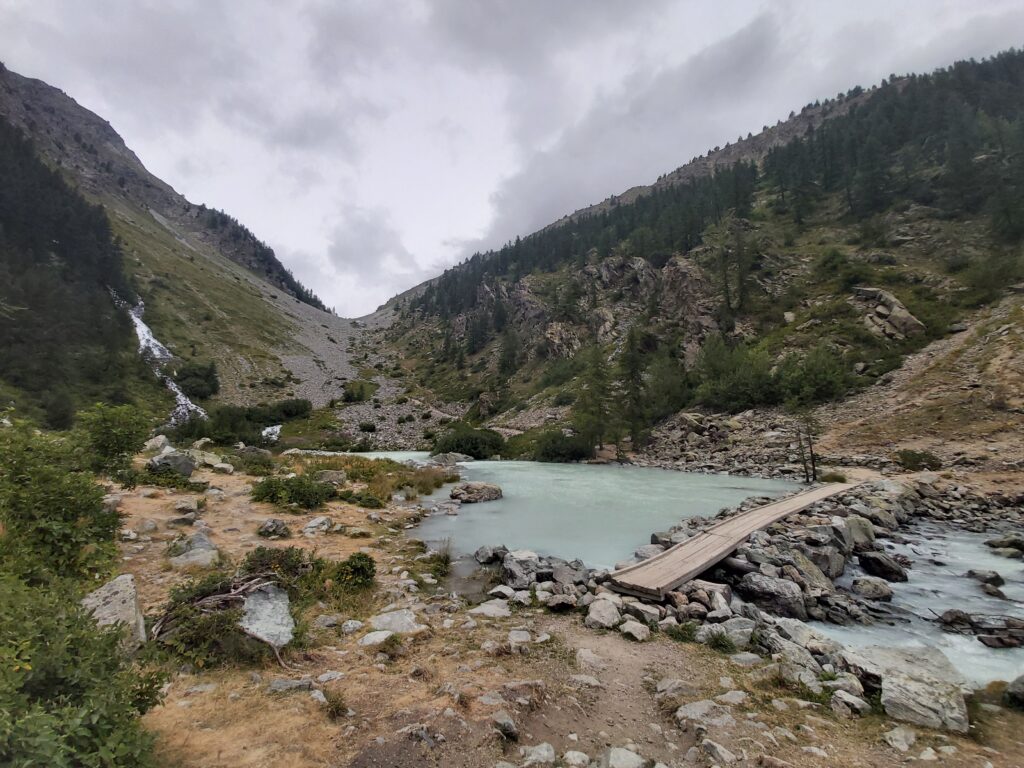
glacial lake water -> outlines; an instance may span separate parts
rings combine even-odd
[[[800,490],[800,484],[786,481],[681,472],[651,468],[614,465],[558,464],[521,461],[475,461],[460,465],[465,480],[495,483],[504,490],[501,501],[462,505],[458,515],[433,514],[421,523],[418,536],[431,543],[449,539],[456,554],[470,554],[483,545],[504,545],[512,549],[530,549],[540,554],[579,559],[594,568],[610,568],[617,562],[631,558],[637,547],[650,543],[650,535],[695,515],[711,515],[753,496],[781,496]],[[404,460],[426,460],[427,453],[394,452],[365,454]],[[425,501],[444,501],[448,494],[437,492]]]
[[[592,567],[609,567],[630,557],[636,548],[649,542],[650,535],[692,515],[710,515],[752,496],[780,496],[800,489],[798,483],[615,465],[548,464],[512,461],[479,461],[460,465],[465,479],[496,483],[504,490],[503,500],[462,506],[457,515],[434,514],[424,520],[415,535],[433,545],[449,539],[456,554],[468,555],[481,545],[503,545],[571,559],[578,557]],[[812,626],[847,646],[932,646],[944,652],[968,683],[980,687],[993,680],[1011,680],[1024,672],[1024,649],[989,649],[973,637],[947,633],[930,619],[952,607],[976,614],[1024,617],[1024,562],[996,556],[983,542],[992,536],[953,530],[928,521],[901,531],[902,544],[880,539],[890,553],[906,554],[913,562],[908,582],[891,584],[894,592],[893,605],[903,613],[903,619],[891,625],[882,623],[844,627],[815,621]],[[964,576],[970,568],[995,570],[1003,576],[1005,600],[984,595],[977,581]],[[425,452],[380,452],[366,456],[421,461],[430,458]],[[853,558],[837,583],[844,587],[863,572]],[[426,506],[447,500],[448,487],[422,500]]]

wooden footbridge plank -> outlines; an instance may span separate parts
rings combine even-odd
[[[641,597],[663,599],[666,593],[702,573],[732,553],[750,534],[792,514],[802,511],[817,502],[853,488],[857,484],[833,483],[804,491],[777,501],[733,516],[651,558],[612,573],[610,585],[614,590]]]

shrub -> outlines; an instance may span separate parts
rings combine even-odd
[[[375,562],[372,557],[364,553],[358,552],[351,555],[345,560],[337,564],[334,570],[334,574],[340,586],[344,589],[355,590],[368,588],[373,584],[375,576]]]
[[[465,454],[477,459],[485,459],[502,452],[504,445],[504,440],[498,432],[486,429],[475,429],[462,421],[453,425],[435,441],[431,454],[455,452]]]
[[[691,621],[687,621],[675,626],[670,626],[665,630],[665,634],[670,638],[678,642],[695,642],[697,627],[696,623]]]
[[[580,436],[567,436],[559,429],[544,431],[536,440],[533,455],[534,460],[542,462],[573,462],[589,458],[594,454],[590,441]]]
[[[376,432],[376,424],[372,422],[360,422],[358,426],[360,431],[366,433],[371,433]]]
[[[844,483],[848,481],[844,474],[833,471],[832,471],[821,474],[818,479],[822,482],[831,483]]]
[[[707,640],[707,646],[723,654],[734,654],[737,650],[735,643],[724,631],[718,631],[710,634]]]
[[[736,412],[760,405],[777,403],[779,398],[775,380],[772,373],[772,362],[765,352],[742,345],[730,346],[720,336],[708,339],[698,357],[696,372],[700,383],[696,394],[699,401],[708,406]]]
[[[332,720],[337,720],[347,715],[349,708],[343,692],[336,688],[322,690],[327,704],[324,705],[325,714]]]
[[[97,404],[79,414],[82,440],[87,447],[90,466],[97,471],[116,472],[130,467],[133,455],[142,448],[150,427],[149,419],[135,407],[129,405],[115,406]]]
[[[335,496],[335,489],[331,484],[318,482],[303,475],[287,478],[267,477],[253,486],[252,497],[253,501],[267,501],[282,506],[294,505],[304,509],[315,509]]]
[[[33,585],[58,577],[84,578],[97,575],[108,566],[115,551],[114,538],[121,521],[119,513],[103,505],[103,492],[90,475],[75,470],[67,448],[55,439],[20,426],[0,430],[0,523],[4,532],[0,536],[0,563]]]
[[[563,406],[572,405],[575,401],[575,397],[570,391],[562,390],[556,394],[552,401],[553,406]]]
[[[174,380],[188,397],[206,399],[219,392],[219,379],[215,363],[211,362],[188,361],[179,366],[174,376]]]
[[[354,491],[350,489],[347,489],[336,492],[336,497],[340,500],[366,508],[375,509],[383,508],[385,505],[383,501],[372,493],[361,491]]]
[[[942,463],[941,459],[931,452],[905,449],[896,452],[895,457],[897,462],[905,469],[909,471],[919,471],[924,470],[935,471],[942,468]]]
[[[841,398],[850,386],[850,375],[840,356],[825,344],[818,344],[801,358],[796,355],[790,355],[778,366],[779,389],[786,402],[795,406],[808,405]]]
[[[113,629],[99,629],[67,591],[32,588],[10,575],[2,575],[0,585],[0,764],[14,766],[53,766],[59,768],[134,768],[154,765],[151,754],[152,737],[140,726],[139,716],[158,702],[161,679],[154,674],[138,675],[118,647],[122,633]]]
[[[263,443],[262,430],[266,427],[308,417],[312,409],[311,401],[303,399],[288,399],[269,404],[252,407],[225,405],[210,409],[208,419],[193,417],[172,431],[168,436],[176,443],[208,437],[218,444],[225,445],[241,442],[252,445]]]
[[[260,449],[246,449],[224,454],[225,459],[236,469],[250,475],[265,476],[272,474],[276,467],[272,455]]]
[[[368,400],[372,397],[377,390],[379,385],[370,381],[360,380],[346,381],[343,387],[342,401],[346,403],[361,402]]]

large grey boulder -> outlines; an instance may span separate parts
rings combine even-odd
[[[121,646],[131,654],[147,640],[144,618],[138,598],[137,590],[133,576],[129,574],[123,574],[108,582],[98,589],[88,594],[81,602],[82,606],[91,613],[98,626],[121,625],[127,630]]]
[[[880,690],[880,701],[886,713],[894,719],[930,728],[967,734],[969,726],[966,703],[964,698],[965,684],[962,677],[940,650],[926,647],[894,648],[872,646],[858,649],[844,649],[840,654],[843,664],[861,679],[868,690]]]
[[[372,616],[369,620],[370,625],[376,630],[387,630],[399,634],[418,634],[429,629],[427,625],[419,623],[414,612],[409,609],[401,609]]]
[[[714,635],[722,635],[728,638],[739,651],[748,647],[756,624],[753,620],[743,617],[734,617],[718,624],[705,624],[699,627],[695,636],[697,642],[705,644],[709,642]]]
[[[147,468],[155,472],[170,472],[175,473],[185,478],[190,478],[196,466],[195,458],[180,451],[170,451],[151,458],[147,463]]]
[[[620,747],[613,747],[605,750],[601,755],[596,765],[600,768],[646,768],[650,763],[640,755],[628,749]]]
[[[216,564],[220,556],[219,551],[205,531],[199,531],[180,544],[181,550],[177,555],[170,558],[171,565],[178,569],[201,568],[208,568]]]
[[[587,627],[594,629],[614,629],[621,621],[621,617],[617,607],[610,600],[602,599],[597,599],[589,605],[587,616],[584,622]]]
[[[511,588],[518,590],[527,589],[537,581],[537,572],[540,566],[539,557],[536,553],[526,550],[513,550],[504,555],[502,562],[501,581]]]
[[[701,700],[682,705],[676,711],[674,716],[678,724],[684,731],[698,728],[727,727],[735,725],[735,720],[729,707],[710,700]]]
[[[507,618],[511,616],[508,601],[503,599],[496,598],[485,602],[468,611],[468,613],[475,615],[483,616],[487,618]]]
[[[170,447],[170,442],[166,435],[160,434],[146,441],[143,446],[143,452],[159,452],[166,448]]]
[[[858,515],[849,515],[845,520],[847,529],[852,540],[854,551],[860,551],[873,545],[875,540],[875,532],[873,523],[866,518]]]
[[[295,624],[290,611],[290,601],[286,591],[275,585],[267,585],[247,595],[243,604],[243,615],[238,625],[249,635],[278,648],[283,647],[293,640]]]
[[[871,551],[861,553],[858,557],[858,561],[861,566],[868,574],[879,577],[891,582],[908,582],[908,576],[906,570],[890,556],[884,553]]]
[[[459,484],[452,489],[450,493],[450,498],[465,503],[478,503],[496,500],[502,498],[502,490],[499,486],[492,484],[480,482],[469,482]]]
[[[851,588],[854,593],[871,600],[887,601],[891,601],[893,595],[893,591],[888,582],[884,579],[872,576],[855,577],[852,582]]]
[[[436,464],[444,466],[453,466],[459,463],[465,463],[474,461],[473,457],[462,453],[454,452],[438,453],[431,457],[431,461]]]
[[[742,596],[766,610],[776,614],[806,620],[807,614],[802,592],[799,586],[792,581],[766,576],[759,573],[747,573],[738,586],[738,590]]]

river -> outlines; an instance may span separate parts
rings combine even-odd
[[[790,482],[613,465],[548,464],[513,461],[478,461],[460,465],[465,479],[497,483],[505,494],[499,501],[461,506],[457,515],[433,514],[421,523],[418,536],[433,545],[448,539],[457,555],[468,555],[481,545],[503,545],[571,559],[578,557],[592,567],[609,567],[630,557],[638,546],[649,543],[650,532],[666,529],[685,517],[713,514],[753,496],[773,496],[791,493],[800,487]],[[961,608],[969,612],[1024,617],[1024,563],[996,556],[983,542],[988,536],[951,529],[929,521],[901,531],[901,539],[889,551],[910,557],[909,582],[893,584],[893,606],[903,619],[891,625],[883,623],[845,627],[815,622],[814,627],[850,647],[927,645],[943,650],[967,681],[979,687],[994,679],[1012,679],[1024,671],[1024,649],[991,650],[972,637],[943,632],[930,618],[950,608]],[[1006,580],[1004,600],[983,594],[977,581],[963,576],[969,568],[997,570]],[[418,452],[380,452],[366,456],[423,461],[429,454]],[[836,584],[847,587],[854,577],[863,573],[853,558]],[[426,505],[447,499],[447,489],[425,499]]]

